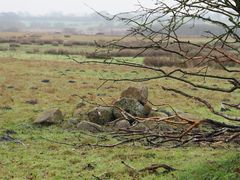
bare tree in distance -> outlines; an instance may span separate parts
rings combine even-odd
[[[170,80],[176,80],[182,83],[198,89],[202,91],[207,91],[210,93],[220,92],[221,93],[235,94],[240,93],[240,0],[213,0],[209,1],[203,0],[174,0],[170,1],[164,0],[155,0],[153,6],[149,7],[145,7],[139,3],[139,9],[133,12],[117,14],[111,17],[99,14],[108,20],[118,20],[123,22],[130,27],[128,33],[120,39],[109,42],[100,46],[106,46],[110,49],[129,50],[137,50],[136,57],[150,50],[162,51],[174,54],[181,60],[180,64],[191,63],[194,68],[183,68],[181,65],[170,70],[162,67],[155,67],[137,63],[111,58],[111,51],[108,51],[107,57],[104,61],[98,60],[75,61],[79,63],[99,63],[132,67],[158,72],[159,76],[137,78],[135,79],[117,79],[113,78],[105,79],[101,79],[105,82],[111,81],[115,82],[124,81],[141,82],[166,78]],[[183,96],[189,99],[193,99],[202,104],[214,114],[226,120],[226,122],[234,122],[238,124],[240,121],[239,113],[235,116],[217,110],[206,100],[188,93],[183,89],[175,89],[171,87],[162,87],[163,90]],[[198,23],[206,23],[217,27],[221,30],[217,32],[207,31],[203,32],[204,41],[200,42],[195,42],[190,38],[188,39],[180,37],[178,32],[185,26],[191,24],[196,27]],[[236,133],[224,140],[226,141],[240,136],[240,127],[227,124],[221,124],[214,120],[206,118],[199,122],[190,121],[183,118],[175,112],[178,118],[186,122],[190,126],[178,137],[182,137],[191,132],[193,128],[204,122],[213,123],[219,127],[231,129],[230,131]],[[232,102],[222,104],[233,110],[240,113],[240,99],[232,99]],[[211,68],[212,63],[222,69],[221,74],[216,74]],[[137,42],[131,43],[124,41],[129,37],[136,37]],[[208,80],[215,80],[220,83],[214,86],[204,82]],[[136,118],[138,122],[144,120]],[[185,78],[186,76],[195,78]]]

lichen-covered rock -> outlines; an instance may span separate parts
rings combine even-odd
[[[113,112],[113,108],[109,107],[97,107],[93,109],[88,113],[89,122],[90,121],[97,124],[102,125],[104,125],[114,120]]]
[[[114,127],[114,128],[119,129],[126,129],[130,128],[131,125],[130,125],[129,121],[125,120],[121,120],[117,122],[116,123]]]
[[[115,102],[114,105],[115,107],[113,111],[113,116],[114,114],[115,119],[123,117],[120,110],[116,107],[119,107],[123,109],[125,111],[129,113],[134,116],[141,117],[148,117],[146,116],[150,113],[150,109],[141,104],[138,100],[130,98],[121,98],[121,99]]]
[[[63,115],[61,111],[57,108],[54,109],[45,111],[38,116],[35,120],[34,123],[37,124],[44,124],[48,125],[55,124],[62,122],[64,118],[63,119]]]
[[[84,121],[80,122],[77,126],[77,129],[83,131],[85,131],[95,133],[103,132],[104,130],[104,128],[99,125],[98,124],[86,121]]]
[[[138,100],[140,103],[145,104],[147,103],[148,99],[148,88],[146,87],[142,87],[141,89],[134,87],[128,87],[128,89],[124,90],[121,94],[121,98],[132,98]]]
[[[144,107],[144,112],[143,112],[146,118],[147,117],[148,117],[151,112],[152,108],[149,104],[145,104]]]

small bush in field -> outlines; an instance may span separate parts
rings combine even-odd
[[[144,64],[149,66],[162,67],[164,66],[169,67],[184,67],[186,66],[179,58],[175,57],[176,58],[171,57],[171,58],[166,56],[163,56],[159,57],[145,57],[144,60]]]
[[[10,48],[15,48],[20,47],[20,44],[14,43],[12,43],[10,44],[9,45]]]
[[[82,51],[72,50],[61,48],[56,49],[52,48],[53,49],[49,49],[43,52],[46,54],[61,55],[85,55],[86,53]]]
[[[45,39],[41,41],[45,44],[51,44],[52,42],[52,40],[50,39]]]
[[[105,53],[99,53],[94,52],[90,53],[86,53],[85,57],[86,55],[86,58],[93,59],[110,59],[111,58],[109,54]]]
[[[20,40],[19,43],[23,45],[31,45],[33,43],[29,40]]]
[[[73,43],[70,41],[65,41],[64,43],[63,41],[63,46],[73,46]]]
[[[59,46],[59,45],[58,41],[53,41],[51,44],[54,46]]]
[[[49,54],[58,55],[58,49],[49,49],[43,52],[46,54]]]

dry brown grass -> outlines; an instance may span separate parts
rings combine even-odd
[[[145,57],[143,62],[144,62],[145,65],[157,67],[165,67],[163,66],[170,67],[187,67],[185,63],[183,61],[176,57],[175,58],[173,57],[162,56],[160,57]]]
[[[116,66],[111,66],[97,65],[88,64],[84,65],[80,65],[73,62],[44,61],[30,60],[25,61],[21,60],[7,59],[1,58],[0,75],[0,106],[8,105],[14,109],[19,109],[19,110],[11,112],[11,116],[16,116],[19,111],[27,112],[27,116],[22,115],[23,119],[36,114],[32,111],[32,107],[24,102],[29,99],[36,99],[40,102],[36,106],[37,109],[46,109],[52,107],[59,107],[64,111],[71,115],[73,109],[80,100],[78,96],[83,97],[83,96],[94,102],[102,103],[101,98],[108,104],[110,104],[119,97],[120,93],[132,83],[120,82],[114,84],[110,82],[106,84],[101,88],[97,89],[102,82],[98,79],[103,76],[117,78],[130,78],[154,76],[153,72],[148,72],[139,69]],[[150,95],[149,99],[155,104],[161,104],[165,103],[173,105],[177,108],[184,110],[185,109],[201,117],[209,111],[203,111],[201,106],[198,107],[202,110],[196,112],[188,107],[199,106],[193,101],[186,101],[186,99],[182,97],[177,97],[178,101],[176,101],[176,97],[162,90],[160,86],[171,86],[174,88],[178,88],[192,90],[186,84],[173,81],[161,80],[161,81],[155,80],[147,82],[141,82],[133,84],[135,86],[148,86],[149,88]],[[221,93],[210,94],[207,92],[201,92],[201,96],[216,105],[224,98],[229,98],[229,94],[219,94]],[[220,74],[223,72],[219,70],[214,70],[214,74]],[[42,79],[49,79],[50,83],[43,83]],[[69,80],[73,80],[77,83],[69,83]],[[99,94],[106,94],[103,97],[97,95]],[[239,95],[235,94],[235,99],[237,99]],[[174,68],[166,68],[170,71]],[[197,94],[201,91],[193,91]],[[5,115],[9,117],[9,113]],[[210,83],[217,83],[215,82],[207,82]],[[133,72],[139,72],[137,74]]]

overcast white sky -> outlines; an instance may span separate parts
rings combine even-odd
[[[103,10],[113,14],[115,13],[133,10],[137,9],[137,0],[0,0],[0,12],[27,12],[36,15],[45,14],[51,12],[60,12],[60,11],[67,14],[86,14],[94,12],[90,9],[90,8],[83,4],[85,3],[98,11],[103,11]],[[145,5],[149,5],[153,4],[153,0],[141,0],[139,1]]]

